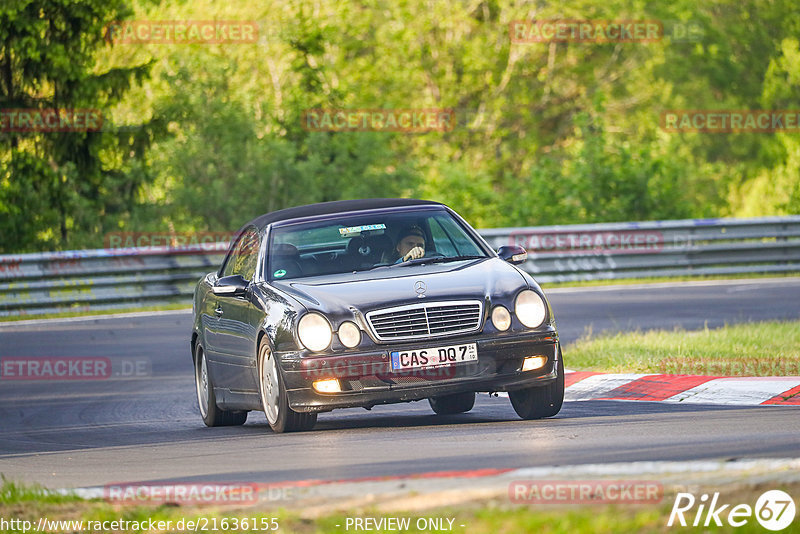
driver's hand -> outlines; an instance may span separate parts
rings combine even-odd
[[[411,249],[403,258],[404,262],[409,260],[422,258],[424,256],[425,252],[423,248],[418,246]]]

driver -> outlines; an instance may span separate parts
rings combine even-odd
[[[413,259],[417,259],[425,256],[425,235],[423,230],[417,225],[413,225],[403,229],[398,236],[398,242],[395,249],[399,257],[395,263],[401,263]]]

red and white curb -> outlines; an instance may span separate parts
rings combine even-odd
[[[612,374],[568,371],[565,375],[565,400],[572,401],[595,400],[620,400],[655,401],[677,403],[734,405],[800,405],[800,377],[724,377],[692,375],[646,374]]]

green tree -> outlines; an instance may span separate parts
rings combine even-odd
[[[663,110],[797,108],[797,37],[800,25],[794,0],[677,0],[670,2],[576,0],[570,3],[494,0],[462,2],[362,0],[358,2],[274,0],[262,4],[132,0],[135,18],[149,20],[245,20],[259,23],[258,43],[100,47],[96,65],[79,59],[67,66],[91,77],[127,71],[130,65],[153,64],[151,78],[125,88],[124,97],[97,104],[99,93],[79,75],[69,87],[77,104],[107,105],[130,126],[150,116],[146,128],[126,130],[119,139],[108,132],[72,136],[67,158],[49,147],[63,134],[17,135],[16,149],[6,134],[0,197],[3,230],[20,238],[10,249],[61,246],[64,222],[70,242],[90,245],[98,228],[163,231],[170,222],[178,230],[231,230],[257,213],[309,202],[368,196],[418,196],[448,202],[479,227],[798,212],[800,151],[794,134],[664,132],[658,124]],[[459,120],[453,131],[412,134],[377,132],[308,132],[300,121],[309,108],[453,108]],[[511,43],[509,21],[534,19],[663,20],[666,36],[654,43],[594,42]],[[92,3],[40,2],[36,6],[60,6],[71,17],[83,18]],[[24,91],[28,96],[55,95],[50,81]],[[687,40],[671,31],[675,23],[701,30]],[[17,48],[32,58],[38,42]],[[4,42],[18,28],[3,22]],[[97,37],[95,27],[85,26],[86,43]],[[6,8],[6,20],[24,8]]]
[[[134,191],[144,178],[141,173],[125,173],[123,162],[143,157],[150,135],[145,131],[117,131],[106,123],[99,131],[14,131],[6,126],[0,136],[0,251],[23,251],[79,245],[101,230],[104,220],[127,210]],[[131,13],[122,0],[18,0],[0,6],[0,107],[8,112],[21,109],[52,110],[94,109],[105,115],[110,106],[122,99],[132,83],[143,80],[151,67],[147,64],[95,73],[94,54],[105,45],[104,25],[124,18]]]

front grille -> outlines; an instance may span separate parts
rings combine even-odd
[[[403,340],[435,337],[478,330],[481,326],[482,308],[482,302],[477,301],[458,301],[409,305],[370,312],[366,316],[369,324],[377,339],[382,341]]]

